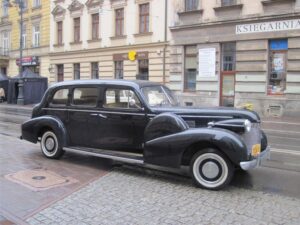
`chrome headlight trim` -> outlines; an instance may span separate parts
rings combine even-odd
[[[250,132],[251,130],[252,124],[247,118],[244,122],[244,127],[246,132]]]

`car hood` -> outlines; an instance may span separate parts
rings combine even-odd
[[[260,118],[258,114],[256,112],[243,109],[232,108],[228,107],[220,107],[206,108],[184,107],[169,107],[167,108],[152,108],[152,110],[155,114],[159,114],[165,112],[171,112],[181,116],[184,118],[195,118],[199,117],[206,118],[215,118],[215,120],[234,119],[247,119],[255,123],[260,122]]]

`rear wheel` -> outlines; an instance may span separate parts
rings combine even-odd
[[[57,159],[61,157],[63,155],[64,151],[63,151],[60,143],[55,133],[51,131],[47,131],[43,133],[41,140],[41,149],[43,154],[48,158]]]
[[[232,164],[225,155],[224,155],[219,151],[215,149],[209,148],[199,152],[194,155],[191,161],[190,168],[190,172],[193,179],[197,186],[208,189],[213,190],[217,190],[221,189],[230,183],[231,179],[232,180],[234,168]]]

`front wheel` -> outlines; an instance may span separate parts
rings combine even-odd
[[[194,155],[191,161],[190,168],[190,172],[193,179],[197,186],[207,189],[213,190],[217,190],[221,189],[230,183],[232,179],[234,169],[232,163],[228,160],[226,156],[219,151],[215,149],[206,149],[199,152]]]
[[[48,158],[57,159],[61,157],[63,155],[64,151],[63,151],[59,141],[55,133],[51,131],[45,131],[47,132],[43,133],[41,140],[41,149],[43,154]]]

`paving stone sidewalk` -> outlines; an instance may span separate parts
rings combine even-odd
[[[28,224],[56,224],[88,225],[111,224],[115,225],[136,224],[146,225],[155,224],[190,224],[293,224],[298,225],[300,221],[300,199],[296,199],[279,195],[244,189],[230,186],[225,190],[216,192],[199,189],[194,187],[189,179],[152,171],[127,167],[115,168],[111,173],[110,173],[75,193],[47,208],[27,220]]]

